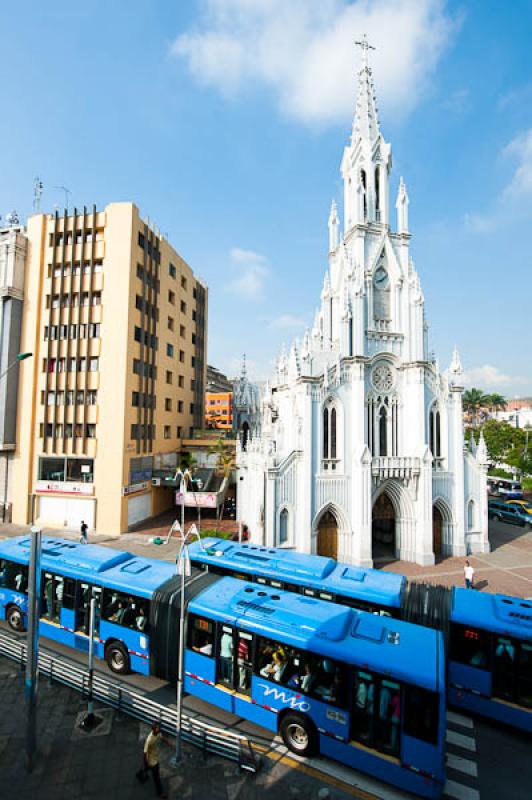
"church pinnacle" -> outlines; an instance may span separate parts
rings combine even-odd
[[[368,53],[370,49],[375,50],[373,46],[368,43],[365,33],[361,40],[354,43],[362,49],[362,64],[359,71],[357,97],[352,136],[353,144],[359,136],[372,142],[379,136],[380,132],[373,78],[368,59]]]

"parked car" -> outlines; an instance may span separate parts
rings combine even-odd
[[[525,526],[528,530],[532,530],[532,514],[516,504],[506,502],[494,501],[488,501],[488,516],[492,519],[516,525]]]
[[[529,514],[532,514],[532,503],[526,500],[506,500],[506,504],[514,507],[524,511]]]

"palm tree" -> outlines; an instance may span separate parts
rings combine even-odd
[[[480,410],[489,404],[489,395],[487,395],[480,390],[475,388],[465,391],[463,397],[463,408],[473,416],[473,424],[474,426],[478,425]]]
[[[236,462],[234,446],[234,441],[229,441],[229,448],[224,440],[221,436],[216,442],[216,444],[210,448],[210,453],[216,456],[215,469],[217,474],[222,476],[224,480],[229,478],[230,475],[235,468]],[[216,518],[216,532],[218,532],[219,523],[223,517],[224,509],[224,504],[222,503],[220,511]]]
[[[487,395],[490,412],[501,410],[505,410],[507,408],[508,402],[504,396],[498,393],[493,393],[488,395]]]

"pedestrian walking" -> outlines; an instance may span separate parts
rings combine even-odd
[[[144,784],[148,779],[148,772],[151,772],[155,786],[157,796],[161,798],[167,798],[167,794],[163,792],[160,776],[160,755],[159,751],[161,742],[168,744],[161,734],[161,729],[159,723],[153,723],[152,728],[145,741],[143,751],[143,766],[136,774],[137,779]]]
[[[82,519],[80,527],[80,543],[83,544],[88,544],[88,526]]]
[[[466,560],[464,568],[465,585],[467,589],[471,589],[475,587],[473,587],[473,579],[475,570],[470,564],[469,560]]]

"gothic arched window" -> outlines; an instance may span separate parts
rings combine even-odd
[[[374,175],[375,187],[375,199],[376,221],[379,222],[380,220],[381,207],[380,198],[380,167],[376,166]]]
[[[323,414],[323,459],[329,459],[329,409],[324,407]]]
[[[475,528],[475,504],[472,498],[467,505],[467,529],[470,531]]]
[[[330,420],[330,457],[335,460],[337,456],[337,428],[336,424],[337,418],[337,413],[334,407],[331,409]]]
[[[361,182],[363,187],[364,193],[363,200],[364,206],[363,205],[364,218],[365,222],[367,218],[367,184],[366,173],[363,168],[361,171]]]
[[[337,470],[337,463],[341,457],[341,438],[339,438],[339,434],[341,415],[341,411],[333,400],[329,398],[324,407],[322,413],[322,452],[323,468],[326,470]]]
[[[279,529],[279,544],[285,544],[288,540],[288,531],[289,515],[287,509],[283,509],[280,514]]]
[[[380,408],[379,415],[379,455],[384,456],[388,455],[387,430],[387,411],[384,405]]]
[[[437,404],[434,404],[431,408],[429,415],[429,446],[434,459],[441,458],[441,419],[439,410]]]

